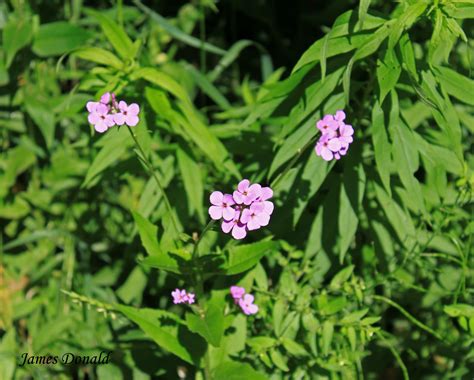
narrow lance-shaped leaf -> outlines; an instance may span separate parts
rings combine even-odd
[[[375,160],[377,167],[377,171],[388,194],[391,196],[390,178],[391,156],[391,148],[384,122],[384,114],[378,102],[375,102],[372,112],[372,138],[375,155]]]

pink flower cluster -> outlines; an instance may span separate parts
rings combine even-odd
[[[129,126],[136,126],[139,121],[138,115],[140,110],[138,105],[135,102],[129,105],[123,100],[117,102],[115,95],[108,92],[101,96],[100,101],[98,102],[89,101],[86,105],[86,107],[89,113],[88,120],[94,127],[97,132],[102,133],[108,129],[116,125],[120,126],[125,124]]]
[[[224,194],[219,191],[214,191],[210,196],[211,205],[209,209],[209,214],[212,219],[217,220],[223,219],[221,227],[224,233],[231,233],[235,239],[242,239],[246,236],[248,231],[255,230],[268,225],[274,206],[269,200],[273,195],[273,190],[269,187],[263,187],[258,184],[251,184],[249,180],[245,179],[238,184],[237,190],[230,194]]]
[[[177,288],[171,294],[173,298],[173,303],[175,304],[179,304],[184,303],[193,304],[195,301],[195,294],[186,292],[186,290],[181,290]]]
[[[346,115],[342,110],[338,110],[335,115],[327,115],[321,120],[317,121],[317,127],[321,132],[322,134],[315,147],[316,154],[325,160],[330,161],[334,158],[338,160],[347,153],[349,146],[353,141],[353,135],[354,131],[352,126],[344,123]]]
[[[248,315],[256,314],[259,310],[258,306],[254,304],[254,296],[250,294],[246,294],[245,288],[237,286],[230,286],[230,292],[236,304],[238,304],[244,313]]]

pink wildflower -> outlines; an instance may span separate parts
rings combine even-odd
[[[136,126],[139,121],[138,115],[139,111],[139,106],[135,103],[133,103],[128,106],[125,101],[120,101],[118,104],[119,112],[114,114],[114,120],[117,125],[121,125],[126,124],[129,126]]]
[[[353,135],[354,131],[351,125],[345,124],[344,119],[345,121],[346,116],[343,110],[338,110],[335,115],[327,115],[321,120],[317,122],[317,127],[321,132],[322,134],[315,147],[315,151],[318,156],[321,156],[324,160],[329,161],[333,159],[339,160],[341,156],[346,154],[350,144],[353,142]]]
[[[269,187],[263,187],[259,184],[251,184],[249,180],[245,179],[238,184],[238,188],[234,191],[232,195],[228,194],[224,195],[222,192],[218,191],[213,192],[210,197],[211,205],[209,209],[210,217],[215,220],[224,219],[221,226],[223,233],[231,233],[235,239],[242,239],[246,236],[248,231],[255,230],[268,225],[275,206],[269,200],[273,195],[273,190]]]
[[[230,292],[236,304],[244,295],[245,293],[245,288],[237,286],[231,286],[230,288]]]
[[[234,191],[233,196],[235,203],[249,205],[261,195],[261,185],[257,184],[250,185],[250,181],[244,178],[238,185],[238,190]]]
[[[185,289],[181,290],[177,288],[171,294],[173,298],[173,303],[175,304],[179,304],[184,303],[193,304],[195,301],[195,294],[191,293],[187,293]]]
[[[137,103],[128,104],[124,101],[116,102],[115,94],[107,92],[101,96],[100,101],[98,102],[91,101],[87,102],[86,107],[89,113],[88,117],[88,121],[93,124],[96,131],[102,133],[112,126],[125,124],[129,126],[136,126],[140,120],[138,116],[140,109]]]
[[[235,204],[234,200],[230,194],[224,194],[219,191],[214,191],[210,196],[210,201],[212,205],[209,209],[209,214],[213,220],[218,220],[222,218],[228,221],[232,220],[236,212],[231,206]]]
[[[88,119],[89,122],[94,125],[95,130],[100,133],[106,132],[106,130],[114,125],[113,117],[109,114],[109,110],[106,105],[101,103],[93,104],[92,105],[88,103],[87,107],[91,109]]]
[[[257,305],[253,304],[254,300],[254,296],[250,294],[246,294],[242,297],[244,298],[239,299],[239,305],[244,313],[244,314],[249,315],[255,314],[258,312],[259,308]]]

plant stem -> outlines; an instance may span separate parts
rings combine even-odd
[[[208,224],[207,224],[198,238],[195,242],[194,245],[192,256],[193,258],[196,256],[197,252],[198,246],[206,232],[212,227],[215,222],[215,220],[210,220]]]
[[[154,179],[163,197],[164,202],[171,220],[172,224],[176,234],[179,234],[178,224],[175,220],[173,211],[171,205],[163,187],[158,177],[155,172],[151,163],[148,159],[136,136],[135,132],[130,128],[132,127],[128,126],[127,127],[134,141],[137,148],[140,153],[139,157],[146,167]]]

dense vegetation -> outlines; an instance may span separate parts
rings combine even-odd
[[[474,80],[470,79],[474,56],[474,0],[371,0],[310,1],[234,0],[152,1],[10,0],[0,6],[0,379],[268,379],[469,379],[474,375],[474,240]],[[241,187],[243,178],[272,189],[272,209],[254,231],[248,225],[245,239],[235,239],[211,219],[207,209],[222,202],[210,193],[241,191],[231,202],[250,195]],[[327,161],[313,150],[317,142],[325,142],[316,122],[343,109],[355,135],[346,155]],[[88,113],[97,112],[100,97],[113,92],[119,100],[139,105],[139,125],[121,121],[101,134],[88,121]],[[110,364],[21,364],[24,352],[31,356],[96,355],[111,351]],[[240,287],[253,296],[258,310],[236,293]],[[260,193],[241,208],[266,200]],[[109,113],[125,111],[110,100]],[[187,292],[196,295],[192,305]]]

